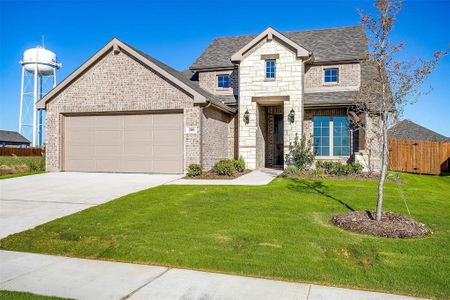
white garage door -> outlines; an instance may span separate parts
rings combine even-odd
[[[73,116],[67,116],[64,120],[64,171],[133,172],[170,173],[183,173],[183,114],[177,114],[155,114],[121,115]]]

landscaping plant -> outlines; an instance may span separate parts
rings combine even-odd
[[[381,221],[384,185],[388,167],[388,129],[392,123],[396,113],[400,113],[405,105],[415,102],[420,95],[424,94],[420,87],[435,68],[439,60],[446,55],[448,51],[436,51],[431,60],[418,59],[412,60],[404,60],[404,44],[394,42],[391,36],[392,31],[397,20],[397,15],[402,7],[402,0],[375,0],[375,15],[369,14],[361,11],[362,23],[365,26],[369,48],[368,57],[364,63],[369,67],[373,68],[374,79],[367,82],[361,83],[361,87],[355,98],[355,115],[351,116],[354,127],[370,132],[373,137],[369,144],[376,146],[369,150],[369,162],[372,154],[379,154],[381,158],[381,167],[377,195],[376,220]]]
[[[289,143],[288,152],[285,157],[286,163],[289,166],[295,166],[301,171],[308,169],[314,161],[314,155],[312,152],[312,146],[311,141],[307,141],[304,135],[300,140],[297,133],[293,143]]]
[[[195,177],[201,175],[202,173],[202,165],[198,164],[192,164],[188,166],[187,175],[187,176],[191,177]]]
[[[233,176],[236,172],[236,170],[235,165],[233,160],[225,159],[226,160],[221,160],[215,164],[213,168],[214,172],[218,175],[227,176]]]
[[[241,155],[238,160],[234,160],[233,163],[236,170],[236,171],[241,173],[245,171],[245,162],[243,157]]]

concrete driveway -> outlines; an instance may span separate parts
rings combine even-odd
[[[50,173],[0,180],[0,238],[25,230],[50,221],[114,199],[124,195],[160,185],[179,179],[182,175],[132,174],[90,173],[62,172],[60,173]]]

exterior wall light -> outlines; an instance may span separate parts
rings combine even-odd
[[[295,119],[295,112],[292,108],[290,112],[288,115],[288,119],[291,124],[294,123]]]
[[[250,115],[248,109],[247,109],[243,116],[243,122],[247,125],[249,124],[250,118],[249,120]]]

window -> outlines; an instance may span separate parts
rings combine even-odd
[[[275,79],[276,65],[276,61],[274,60],[266,60],[266,79]]]
[[[350,156],[350,136],[349,123],[347,117],[343,116],[336,116],[334,117],[313,117],[313,123],[314,127],[313,132],[313,138],[314,154],[317,156]]]
[[[217,84],[218,88],[228,88],[230,87],[229,76],[230,75],[218,75],[217,78]]]
[[[346,117],[341,116],[339,117],[334,117],[333,120],[333,156],[350,156],[350,148],[349,123]]]
[[[324,82],[327,83],[337,83],[339,79],[339,69],[337,68],[327,68],[329,69],[324,69]]]

